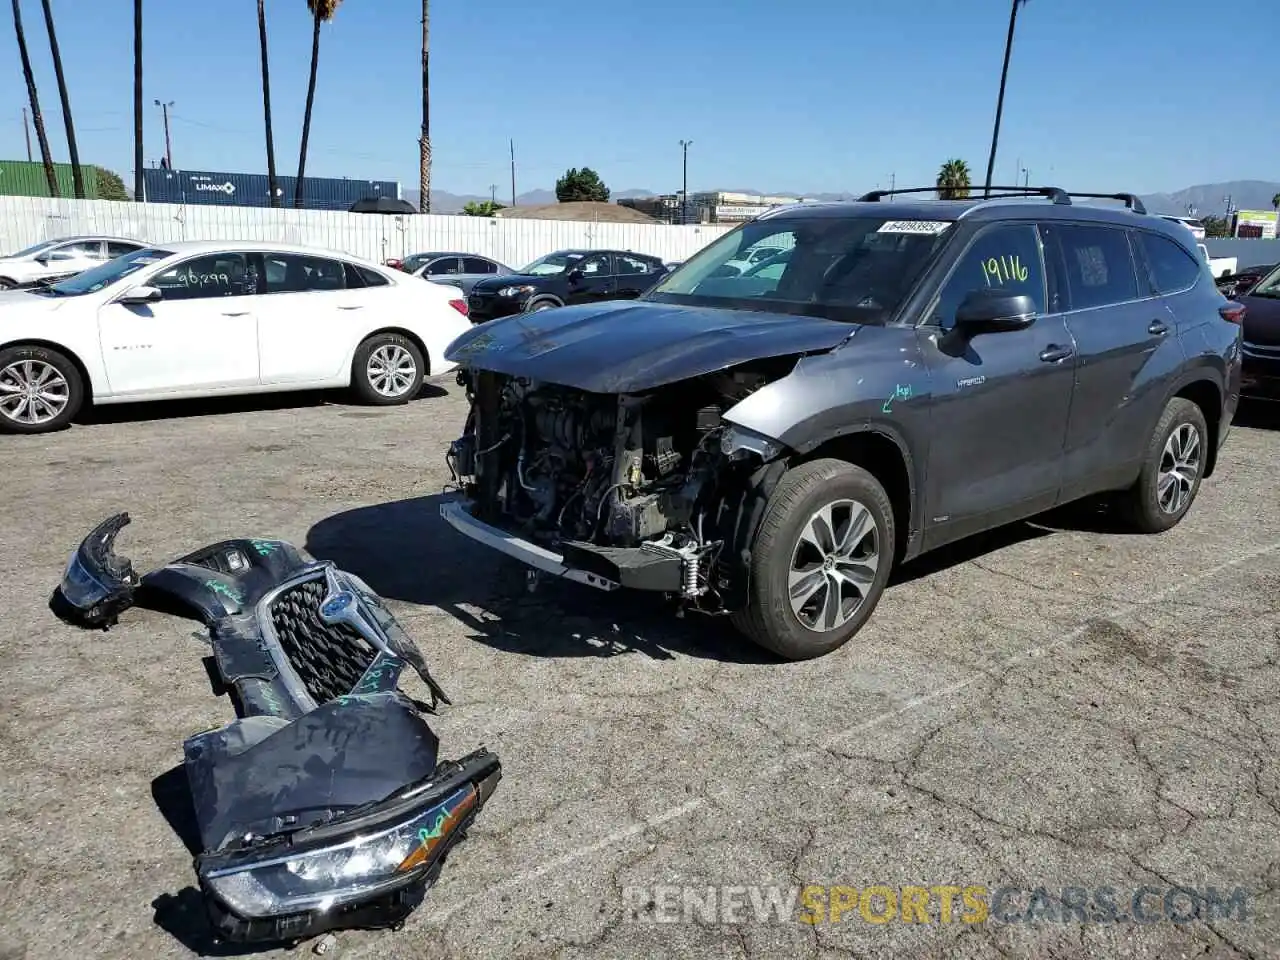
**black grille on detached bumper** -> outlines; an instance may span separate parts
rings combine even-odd
[[[319,607],[327,592],[324,578],[318,578],[287,588],[271,604],[272,626],[287,658],[310,695],[319,704],[350,692],[371,664],[377,652],[364,638],[345,624],[328,625],[319,617]]]

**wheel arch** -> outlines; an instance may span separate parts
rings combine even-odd
[[[24,337],[0,344],[0,350],[23,347],[41,347],[55,351],[66,357],[75,367],[81,378],[84,395],[82,407],[92,404],[95,392],[93,379],[85,363],[75,351],[54,341],[28,337]]]
[[[1207,448],[1206,466],[1203,476],[1207,478],[1212,476],[1217,465],[1219,441],[1223,411],[1223,394],[1219,385],[1211,378],[1201,375],[1180,385],[1171,398],[1184,398],[1196,404],[1204,416],[1210,435],[1207,439]]]
[[[870,472],[884,488],[893,507],[895,527],[895,558],[900,562],[918,555],[921,542],[919,498],[913,458],[903,439],[890,430],[874,424],[861,429],[828,438],[813,446],[806,445],[805,451],[792,459],[791,466],[821,458],[833,458],[856,465]]]
[[[406,328],[392,325],[388,325],[369,332],[362,336],[352,351],[349,366],[350,374],[354,379],[354,371],[355,355],[363,344],[372,338],[384,334],[390,334],[403,336],[415,345],[422,355],[425,368],[423,374],[424,378],[431,375],[432,358],[422,338]]]
[[[527,309],[537,303],[542,302],[551,302],[559,307],[563,307],[565,303],[560,297],[552,293],[539,293],[531,297],[526,308]]]

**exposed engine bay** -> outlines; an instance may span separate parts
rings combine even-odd
[[[610,583],[704,599],[706,607],[717,607],[717,562],[725,546],[724,513],[726,500],[742,493],[749,475],[759,464],[750,445],[739,446],[744,433],[722,419],[724,413],[754,391],[791,371],[795,357],[773,359],[698,377],[639,394],[602,394],[481,370],[461,370],[457,381],[466,388],[472,409],[463,436],[452,444],[447,457],[456,482],[472,503],[475,518],[564,555],[566,564],[595,570]]]

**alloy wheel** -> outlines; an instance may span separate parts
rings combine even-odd
[[[879,534],[874,517],[865,505],[855,500],[841,499],[827,504],[812,514],[802,530],[793,551],[788,574],[788,593],[792,612],[801,625],[812,631],[826,633],[841,627],[852,619],[872,591],[880,561]]]
[[[0,370],[0,413],[13,422],[29,425],[38,425],[51,422],[63,413],[70,401],[70,388],[66,377],[53,365],[42,360],[26,359],[12,362]]]
[[[1157,499],[1161,510],[1167,514],[1178,514],[1186,505],[1190,498],[1201,468],[1202,446],[1200,435],[1195,426],[1189,423],[1181,423],[1170,435],[1163,449],[1157,477]]]
[[[384,344],[370,354],[366,367],[366,371],[369,383],[376,392],[385,397],[399,397],[412,388],[417,376],[417,366],[412,354],[405,348],[397,344]]]

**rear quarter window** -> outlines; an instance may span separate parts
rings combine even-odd
[[[1150,268],[1152,283],[1157,294],[1170,294],[1185,290],[1195,285],[1201,274],[1200,263],[1177,243],[1165,237],[1150,233],[1139,231],[1136,236]]]

